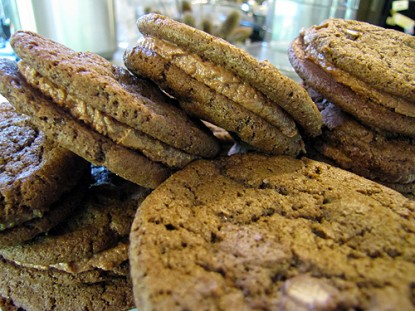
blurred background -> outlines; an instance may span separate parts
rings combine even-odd
[[[34,0],[0,0],[0,20],[1,26],[0,57],[16,58],[8,42],[11,34],[18,29],[31,30],[64,44],[78,51],[90,51],[101,55],[117,64],[122,66],[122,55],[126,47],[133,45],[140,36],[135,24],[138,17],[149,12],[158,12],[218,36],[246,50],[254,56],[261,60],[267,59],[287,75],[297,79],[287,59],[287,46],[297,36],[301,29],[322,22],[325,18],[335,17],[359,20],[413,34],[414,28],[415,0],[401,1],[381,0],[204,0]]]

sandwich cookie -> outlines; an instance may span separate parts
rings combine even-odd
[[[292,43],[289,49],[289,58],[295,70],[308,86],[316,90],[325,98],[345,111],[353,115],[363,123],[375,128],[412,137],[415,135],[415,64],[413,56],[415,52],[415,37],[406,34],[353,20],[330,19],[319,25],[304,29]]]
[[[414,168],[415,106],[415,63],[412,56],[415,50],[415,41],[413,37],[395,31],[382,28],[362,22],[337,19],[330,19],[318,26],[314,26],[304,29],[292,43],[289,50],[289,58],[295,69],[304,81],[310,95],[321,109],[323,116],[323,135],[309,141],[307,146],[315,149],[338,166],[387,185],[407,195],[414,194]]]
[[[208,130],[189,119],[185,113],[176,107],[174,102],[149,81],[135,77],[123,68],[115,66],[99,56],[91,53],[79,53],[34,33],[21,31],[14,34],[11,40],[11,44],[17,55],[23,60],[19,62],[19,71],[26,83],[20,82],[13,68],[4,79],[3,92],[12,94],[20,103],[28,85],[46,98],[50,108],[26,110],[37,125],[61,144],[84,157],[95,165],[103,165],[128,180],[149,188],[154,188],[174,170],[180,168],[197,158],[215,156],[219,150],[217,142]],[[6,80],[18,80],[13,86],[6,85]],[[41,107],[47,106],[43,98]],[[31,95],[24,100],[30,100]]]
[[[312,136],[320,133],[321,119],[317,109],[305,91],[293,81],[281,74],[277,69],[267,62],[259,62],[247,53],[223,40],[212,36],[202,31],[157,14],[148,14],[138,19],[138,28],[144,35],[133,48],[126,50],[124,57],[126,67],[138,75],[148,77],[158,84],[163,90],[179,99],[181,107],[193,115],[227,130],[258,150],[270,153],[295,155],[299,154],[303,147],[297,124],[301,125],[305,132]]]
[[[0,270],[3,277],[0,281],[0,295],[17,307],[28,310],[128,310],[134,307],[129,270],[128,259],[129,231],[137,208],[149,191],[111,174],[112,181],[99,181],[90,186],[84,206],[76,213],[47,234],[20,245],[6,248],[0,250]]]
[[[319,104],[323,118],[324,125],[323,130],[323,134],[313,140],[313,147],[324,156],[332,160],[338,165],[343,168],[370,179],[385,183],[401,192],[407,193],[404,189],[411,191],[415,182],[415,148],[414,139],[386,132],[379,132],[365,126],[333,104],[325,102]]]
[[[19,113],[7,102],[2,102],[0,106],[0,206],[0,247],[5,247],[29,240],[39,234],[47,231],[69,216],[78,206],[83,197],[85,187],[89,182],[90,164],[71,152],[58,146],[53,142],[47,139],[44,134],[31,124],[28,117]]]
[[[138,210],[131,229],[129,258],[135,300],[138,310],[254,310],[375,310],[379,309],[414,310],[413,287],[415,276],[415,264],[413,260],[415,253],[415,203],[394,190],[339,168],[305,158],[297,159],[286,156],[268,156],[250,153],[236,155],[211,161],[196,161],[172,176],[146,198]]]

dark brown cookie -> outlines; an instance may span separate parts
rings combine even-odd
[[[0,288],[1,296],[7,298],[9,306],[14,306],[20,310],[124,310],[128,310],[134,307],[130,280],[126,277],[119,277],[104,281],[91,283],[71,283],[63,284],[57,281],[62,272],[54,271],[45,271],[32,268],[20,268],[12,263],[0,259],[0,270],[2,273],[2,279],[0,282]]]
[[[300,87],[292,80],[284,76],[273,66],[268,62],[260,62],[246,52],[232,45],[225,41],[210,35],[204,32],[173,20],[167,17],[157,14],[147,14],[139,19],[137,23],[139,31],[148,36],[152,36],[169,42],[186,50],[198,55],[203,59],[211,62],[234,74],[257,89],[273,102],[281,107],[311,135],[317,135],[320,131],[321,123],[321,119],[316,108],[304,90]]]
[[[28,64],[28,66],[50,81],[65,93],[66,97],[71,97],[84,102],[89,106],[114,119],[176,148],[201,156],[213,156],[218,150],[214,139],[192,123],[183,112],[172,105],[167,97],[161,94],[159,90],[147,82],[143,82],[95,54],[89,53],[78,53],[60,44],[43,37],[35,33],[20,31],[13,34],[11,44],[17,55]],[[159,92],[155,100],[137,92],[144,88],[153,88],[152,93]],[[145,83],[133,92],[134,84]]]
[[[389,92],[388,87],[383,90],[376,89],[381,85],[385,85],[384,75],[376,75],[367,79],[380,79],[379,84],[375,86],[370,85],[349,73],[345,73],[343,69],[336,68],[328,59],[324,66],[324,56],[318,61],[310,55],[310,48],[305,42],[306,31],[293,41],[289,49],[289,58],[298,75],[311,87],[318,91],[323,97],[354,116],[365,124],[383,130],[408,136],[415,137],[415,111],[411,102],[406,98],[399,98]],[[371,57],[349,57],[357,63],[353,65],[349,64],[349,68],[364,66],[371,67]],[[378,41],[373,38],[370,45],[363,43],[362,50],[372,49],[372,54],[378,51]],[[387,65],[388,58],[380,59],[373,58],[373,62]],[[332,49],[336,49],[333,44],[321,48],[327,54]],[[395,73],[391,76],[399,75],[400,69],[391,65],[391,70]],[[322,23],[322,29],[332,22]],[[407,93],[413,92],[413,88],[407,87]],[[400,50],[399,45],[392,50]],[[359,44],[359,39],[352,45]],[[384,29],[376,28],[382,33]],[[399,55],[406,58],[401,51]],[[390,32],[384,32],[386,37]],[[347,60],[347,53],[343,58]],[[398,65],[393,60],[393,65]],[[315,29],[320,29],[317,25]],[[402,47],[405,43],[401,42]],[[402,73],[403,78],[406,76]],[[362,36],[367,37],[358,32]]]
[[[333,166],[304,158],[299,160],[288,157],[270,157],[254,154],[243,154],[211,161],[196,161],[174,175],[146,198],[137,213],[130,236],[130,261],[135,300],[138,309],[198,310],[202,308],[213,310],[291,309],[360,310],[384,308],[414,310],[413,291],[415,268],[414,258],[415,252],[415,203],[393,190]]]
[[[10,61],[2,60],[0,63],[0,71],[1,75],[0,84],[0,90],[5,97],[7,97],[17,110],[32,117],[30,122],[34,124],[47,135],[62,146],[67,148],[80,155],[95,165],[102,165],[126,179],[149,188],[153,188],[170,175],[170,170],[166,167],[160,164],[150,160],[139,153],[119,145],[108,138],[93,131],[84,124],[77,121],[72,117],[38,91],[28,85],[24,78],[19,74],[16,64]]]
[[[219,93],[208,86],[204,83],[193,78],[174,64],[166,65],[166,60],[156,54],[152,53],[146,47],[139,44],[125,53],[126,66],[138,74],[148,77],[156,82],[165,90],[179,99],[181,107],[191,114],[195,116],[219,126],[236,135],[242,140],[261,151],[277,154],[282,154],[297,155],[302,149],[302,141],[299,133],[294,133],[289,136],[285,135],[281,130],[270,123],[262,117],[232,100],[228,97]]]
[[[148,191],[126,181],[121,181],[119,186],[110,186],[106,184],[93,188],[89,192],[83,205],[77,212],[45,235],[38,236],[36,239],[11,247],[0,249],[0,255],[8,260],[27,265],[37,265],[46,266],[65,263],[83,261],[117,245],[128,238],[131,222],[137,208]]]
[[[31,124],[28,117],[18,113],[8,102],[0,103],[0,211],[0,247],[15,244],[29,239],[40,233],[48,230],[68,216],[77,206],[84,192],[82,188],[88,181],[80,182],[88,177],[90,164],[71,152],[60,147],[46,138],[44,134]]]
[[[134,307],[128,259],[128,237],[135,212],[149,190],[122,179],[101,167],[94,167],[92,183],[88,189],[87,199],[74,215],[47,233],[20,245],[1,249],[0,260],[0,296],[6,298],[11,305],[27,310],[128,310]]]
[[[23,243],[23,242],[28,241],[45,232],[47,232],[76,212],[77,209],[81,206],[90,181],[89,176],[85,176],[69,193],[65,194],[56,202],[49,206],[48,211],[44,212],[42,216],[28,220],[18,225],[5,229],[0,232],[0,248],[5,248]]]
[[[314,140],[314,146],[320,153],[333,160],[341,167],[368,178],[393,183],[411,183],[415,181],[415,145],[413,139],[408,138],[384,132],[377,132],[361,124],[332,104],[327,104],[321,111],[324,123],[323,134]]]

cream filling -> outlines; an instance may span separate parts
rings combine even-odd
[[[153,51],[166,60],[180,69],[193,78],[245,108],[258,115],[273,125],[280,129],[283,134],[289,137],[294,137],[297,133],[296,125],[293,119],[281,108],[276,104],[267,99],[264,95],[242,80],[237,76],[228,70],[211,62],[204,60],[197,55],[189,53],[177,46],[160,39],[151,37],[144,37],[137,43],[142,47]]]
[[[359,95],[372,100],[378,104],[393,110],[399,114],[411,117],[415,117],[415,105],[404,99],[393,96],[385,92],[380,91],[372,87],[363,81],[357,78],[345,71],[336,67],[335,65],[327,61],[322,53],[318,52],[311,44],[306,44],[305,53],[307,58],[320,66],[325,71],[329,74],[339,83],[348,87]]]
[[[75,118],[82,121],[99,133],[108,137],[116,143],[125,147],[140,151],[147,157],[153,161],[160,162],[170,167],[183,167],[197,157],[188,154],[166,144],[120,122],[96,109],[92,108],[83,101],[68,93],[63,89],[55,85],[49,80],[41,75],[36,71],[23,62],[19,62],[19,69],[21,73],[31,85],[39,89],[44,94],[52,98],[54,102],[66,110]]]
[[[49,265],[40,265],[25,263],[17,261],[14,261],[14,263],[20,266],[27,268],[32,268],[40,270],[47,270],[52,268],[69,273],[80,273],[93,270],[94,269],[100,269],[106,271],[110,271],[117,267],[122,263],[128,259],[128,251],[129,243],[123,242],[110,249],[101,252],[94,255],[90,258],[85,259],[80,261],[75,261],[58,263]]]

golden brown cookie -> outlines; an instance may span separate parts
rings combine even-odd
[[[382,308],[411,310],[415,307],[413,299],[415,240],[414,229],[415,203],[393,190],[333,166],[304,158],[300,160],[282,156],[272,157],[250,153],[208,161],[203,160],[194,162],[175,174],[147,197],[136,214],[130,236],[131,245],[129,254],[135,302],[139,310],[198,310],[202,308],[213,310],[287,309],[292,310],[315,309],[325,310],[352,309],[365,310]]]
[[[346,85],[357,93],[379,100],[379,104],[392,108],[398,113],[415,117],[415,107],[409,103],[415,104],[415,73],[414,68],[415,38],[410,35],[397,31],[376,26],[372,24],[354,20],[330,19],[317,26],[305,28],[300,35],[303,40],[307,57],[335,77],[337,81]],[[393,98],[388,97],[389,93]]]
[[[412,57],[415,45],[413,37],[362,22],[332,19],[324,22],[320,25],[304,29],[292,43],[289,50],[289,58],[295,70],[307,85],[315,89],[325,98],[369,126],[392,132],[415,137],[414,79],[415,65]]]
[[[151,82],[134,76],[124,69],[113,65],[106,60],[92,53],[78,53],[62,45],[34,33],[21,31],[14,34],[11,41],[12,47],[22,60],[18,63],[20,73],[31,87],[38,90],[46,96],[50,102],[72,119],[72,123],[79,123],[78,127],[90,130],[92,136],[96,136],[90,144],[96,146],[87,146],[81,141],[82,146],[74,146],[74,139],[60,142],[96,165],[104,165],[125,178],[147,187],[153,188],[170,173],[169,168],[178,169],[197,158],[215,156],[219,149],[217,142],[207,130],[189,119],[185,113],[176,107],[176,103],[162,92]],[[63,130],[51,127],[46,131],[49,135],[60,136],[54,132]],[[68,131],[66,137],[76,136],[78,130],[64,129]],[[122,156],[116,153],[123,153],[126,159],[124,164],[118,159]],[[12,91],[4,89],[5,93]]]
[[[31,117],[30,120],[35,126],[44,132],[47,136],[56,141],[62,146],[67,148],[95,165],[103,165],[107,167],[124,178],[146,187],[153,188],[170,175],[170,171],[164,166],[148,159],[141,154],[117,144],[108,138],[92,130],[84,124],[77,121],[70,115],[64,111],[41,93],[35,89],[30,87],[18,71],[15,63],[5,60],[0,61],[0,71],[1,75],[0,84],[0,90],[5,97],[7,97],[17,110]]]
[[[284,76],[274,67],[266,62],[259,62],[247,53],[225,41],[161,15],[149,14],[139,18],[138,28],[144,35],[135,46],[125,51],[124,62],[127,68],[138,75],[150,78],[168,93],[177,98],[182,108],[192,115],[227,130],[244,142],[265,153],[297,155],[303,150],[299,128],[312,136],[320,133],[321,117],[305,90],[295,82]]]

